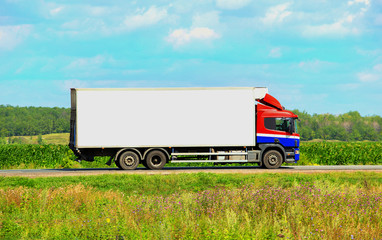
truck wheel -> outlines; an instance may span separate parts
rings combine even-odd
[[[120,169],[122,169],[120,165],[118,160],[116,161],[115,162],[116,166]]]
[[[263,158],[263,166],[267,168],[268,169],[276,169],[280,167],[283,159],[281,153],[276,150],[271,150],[266,152]]]
[[[127,151],[125,152],[124,152],[119,156],[118,163],[122,169],[127,170],[132,170],[136,169],[138,165],[140,160],[138,155],[135,153],[131,151]]]
[[[161,151],[157,150],[155,150],[148,153],[145,160],[148,168],[154,170],[159,170],[163,168],[166,163],[166,158],[165,154]]]

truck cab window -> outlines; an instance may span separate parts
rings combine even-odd
[[[265,118],[264,120],[264,124],[267,129],[272,130],[287,132],[289,132],[290,127],[291,123],[291,119],[289,118]]]
[[[272,130],[276,130],[276,118],[265,118],[264,120],[264,124],[266,128]]]

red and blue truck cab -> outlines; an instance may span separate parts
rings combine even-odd
[[[297,124],[298,116],[292,112],[287,110],[281,105],[277,99],[267,93],[264,98],[256,100],[260,103],[256,105],[257,121],[257,144],[260,149],[263,150],[267,149],[263,157],[263,164],[268,168],[277,168],[282,164],[276,160],[282,157],[286,163],[294,163],[298,161],[300,155],[299,150],[300,140],[300,136],[297,132]],[[280,156],[283,152],[285,156]]]

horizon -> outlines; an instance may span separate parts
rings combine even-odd
[[[120,1],[109,2],[86,0],[80,2],[72,0],[66,1],[5,0],[0,3],[0,105],[70,108],[70,88],[132,88],[187,87],[267,87],[270,94],[288,109],[294,109],[311,114],[331,114],[336,115],[357,111],[362,116],[382,115],[382,77],[382,0],[350,0],[342,2],[321,0],[305,2],[283,1],[213,0],[200,2],[178,1]]]
[[[298,110],[296,111],[304,112],[312,116],[316,114],[319,115],[328,115],[326,114],[332,115],[335,117],[337,117],[341,115],[347,114],[350,112],[355,112],[359,113],[361,117],[371,117],[375,116],[382,117],[382,116],[377,114],[369,115],[363,115],[359,112],[355,110],[351,110],[347,112],[335,114],[327,112],[325,113],[311,113],[304,110],[296,109],[291,109],[285,108],[285,110],[293,111],[291,112]],[[24,107],[27,108],[31,107],[38,108],[63,108],[68,109],[72,108],[70,106],[66,107],[52,106],[53,107],[45,106],[33,106],[29,105],[25,106],[15,105],[4,104],[0,104],[0,106],[20,107],[20,108]]]

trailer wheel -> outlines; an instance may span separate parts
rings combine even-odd
[[[269,150],[264,154],[263,161],[263,166],[267,168],[268,169],[276,169],[280,167],[282,163],[283,158],[281,154],[276,150]]]
[[[154,170],[159,170],[163,168],[166,163],[166,156],[163,152],[158,150],[155,150],[148,153],[145,160],[148,168]]]
[[[118,160],[116,161],[115,162],[116,166],[120,169],[122,169],[121,165],[120,165]]]
[[[132,170],[136,169],[138,165],[140,160],[138,155],[135,153],[131,151],[127,151],[125,152],[124,152],[119,156],[118,163],[122,169],[127,170]]]

